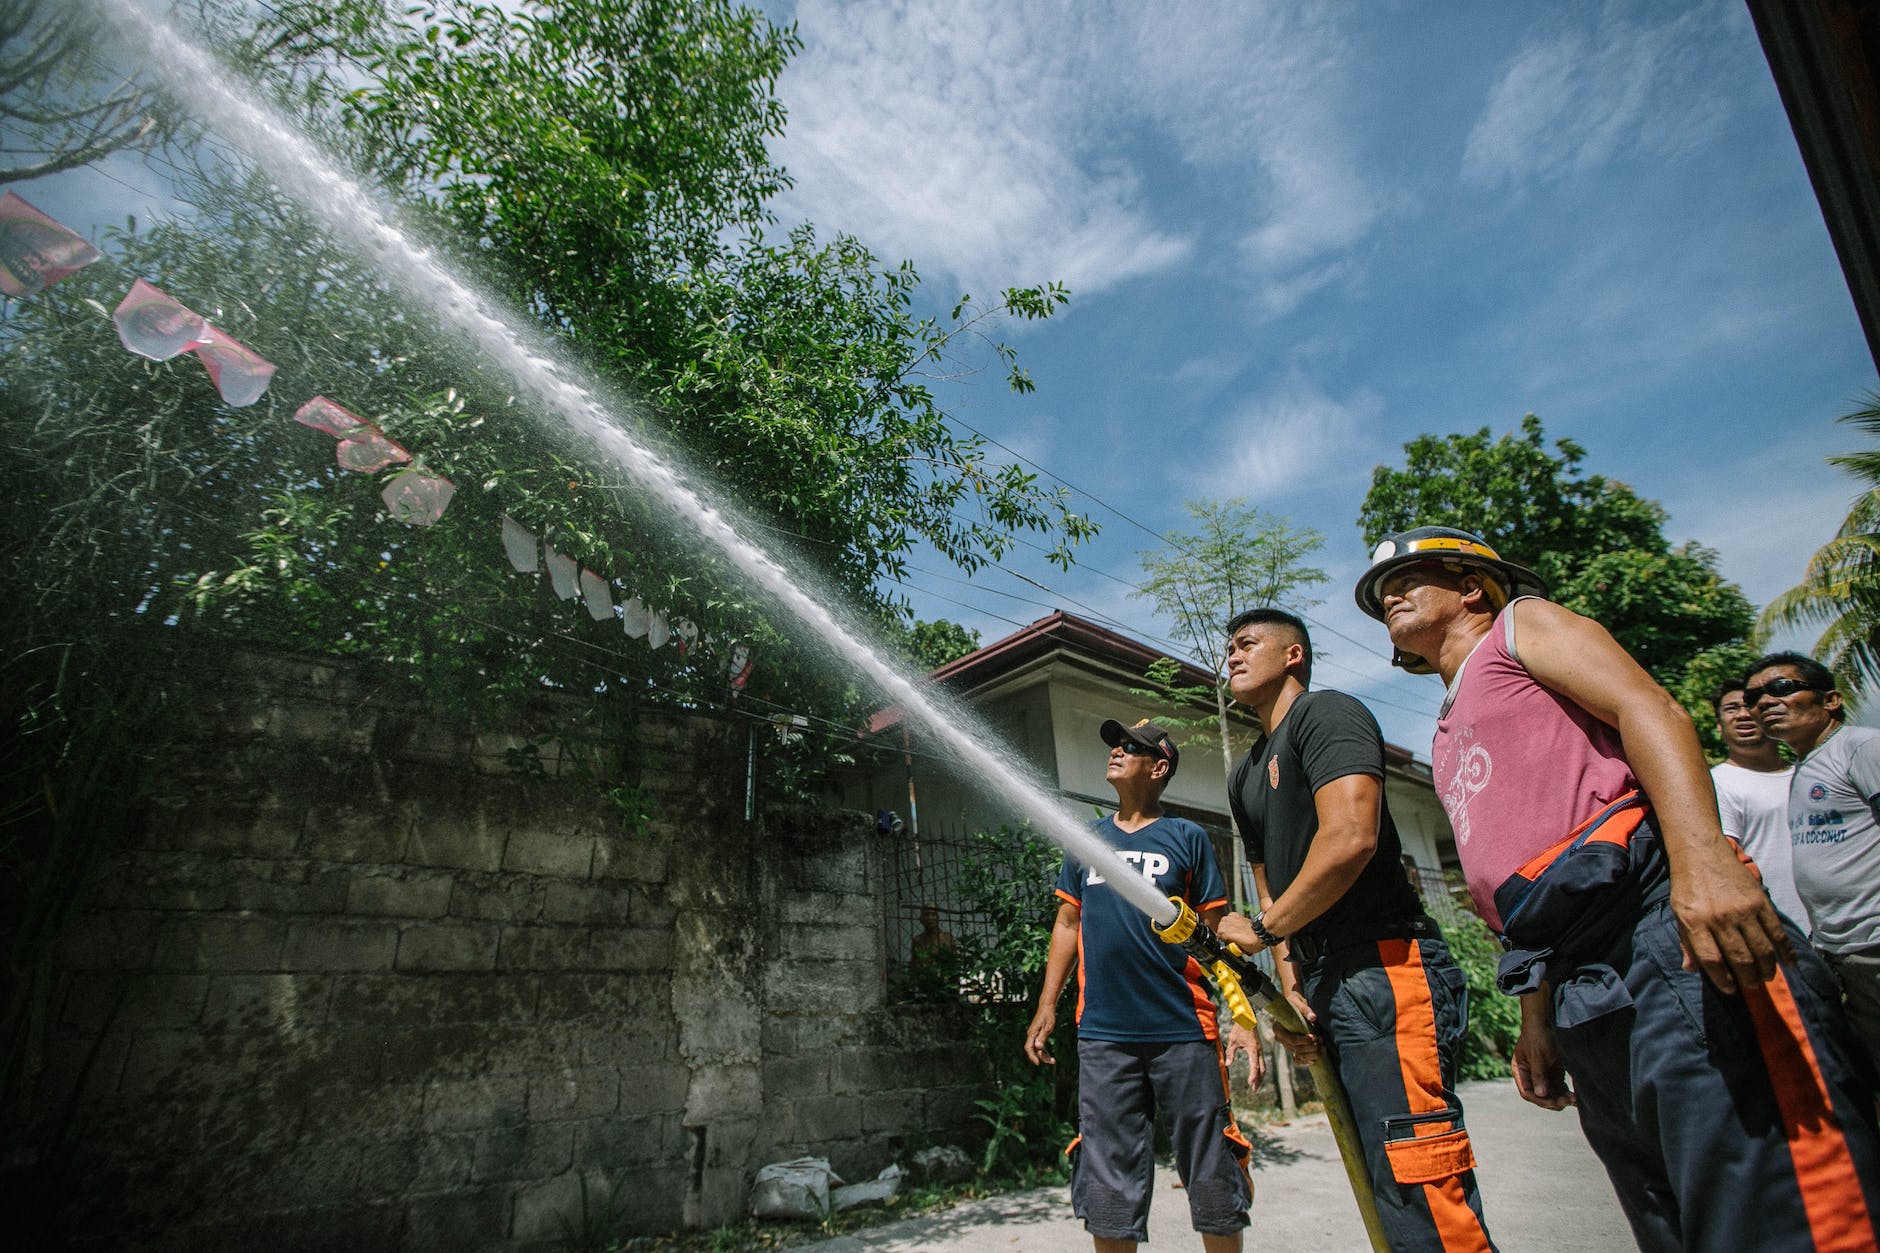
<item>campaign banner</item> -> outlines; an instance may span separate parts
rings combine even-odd
[[[520,573],[536,573],[539,568],[539,545],[536,536],[505,513],[501,520],[501,537],[505,554],[513,568]]]
[[[544,543],[544,556],[553,589],[558,597],[564,600],[575,600],[580,594],[578,584],[578,566],[574,560],[554,550],[551,545]]]
[[[223,401],[232,407],[245,407],[256,402],[265,392],[275,371],[275,366],[210,323],[201,341],[193,345],[192,349],[203,363]]]
[[[393,520],[419,527],[427,527],[435,523],[446,509],[456,489],[448,479],[414,470],[407,470],[392,477],[383,490],[381,496]]]
[[[324,396],[316,396],[301,406],[293,416],[296,422],[337,437],[336,460],[341,467],[354,472],[373,473],[395,463],[410,462],[411,454],[399,444],[383,434],[379,427]]]
[[[622,618],[623,632],[630,638],[643,638],[648,635],[650,614],[641,597],[635,595],[622,605]]]
[[[615,614],[608,581],[592,571],[584,568],[580,572],[579,581],[585,605],[592,619],[599,621],[611,619]]]
[[[128,351],[154,361],[165,361],[208,341],[210,330],[207,320],[142,278],[135,280],[129,292],[113,312],[113,320],[120,340]]]
[[[79,269],[99,259],[102,254],[79,235],[36,208],[10,190],[0,197],[0,291],[13,298],[33,295]]]

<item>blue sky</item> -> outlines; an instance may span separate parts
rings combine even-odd
[[[1385,665],[1382,630],[1352,609],[1348,591],[1365,558],[1354,520],[1372,470],[1419,433],[1511,428],[1529,411],[1588,449],[1587,469],[1621,479],[1670,509],[1669,536],[1718,548],[1723,570],[1759,604],[1798,580],[1808,553],[1831,535],[1854,492],[1822,459],[1852,442],[1832,421],[1875,385],[1875,370],[1754,29],[1742,3],[1190,4],[778,0],[765,11],[797,24],[805,46],[781,83],[790,127],[773,151],[798,180],[779,213],[857,235],[888,260],[913,259],[936,302],[1055,278],[1072,288],[1071,306],[1044,326],[1012,332],[1038,393],[1012,398],[991,369],[944,392],[957,416],[1090,494],[1104,533],[1067,575],[1031,554],[963,585],[916,573],[910,597],[919,615],[964,621],[992,639],[1048,611],[1001,592],[1108,615],[1146,639],[1166,631],[1124,588],[1153,532],[1182,524],[1185,498],[1237,496],[1325,533],[1321,681],[1372,699],[1389,738],[1426,753],[1438,688]]]

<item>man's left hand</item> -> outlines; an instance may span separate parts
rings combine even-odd
[[[1280,1025],[1279,1021],[1269,1017],[1269,1021],[1276,1039],[1299,1065],[1311,1065],[1318,1061],[1321,1054],[1320,1040],[1310,1030],[1316,1023],[1316,1014],[1303,994],[1295,989],[1286,992],[1285,996],[1297,1011],[1308,1027],[1308,1033],[1301,1035],[1292,1033]]]
[[[1758,986],[1773,977],[1779,962],[1794,961],[1794,952],[1777,913],[1753,872],[1734,857],[1734,851],[1727,843],[1714,854],[1707,851],[1702,865],[1674,867],[1670,903],[1683,942],[1685,970],[1700,970],[1726,995]]]
[[[1267,1066],[1265,1054],[1256,1032],[1236,1023],[1229,1028],[1225,1041],[1225,1066],[1231,1076],[1237,1053],[1243,1053],[1248,1057],[1247,1080],[1249,1088],[1258,1089],[1265,1077]]]

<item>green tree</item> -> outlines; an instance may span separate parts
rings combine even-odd
[[[1406,444],[1404,467],[1377,467],[1357,520],[1367,548],[1385,535],[1419,525],[1445,525],[1476,532],[1501,554],[1530,565],[1548,582],[1553,600],[1600,621],[1657,680],[1678,695],[1715,749],[1707,691],[1696,693],[1686,674],[1713,668],[1717,650],[1741,649],[1749,634],[1754,610],[1740,589],[1719,574],[1716,551],[1690,541],[1673,547],[1663,533],[1667,512],[1622,482],[1582,471],[1585,449],[1568,438],[1547,445],[1540,419],[1529,413],[1517,433],[1494,438],[1488,427],[1471,434],[1422,435]]]
[[[980,645],[980,632],[944,619],[915,621],[907,631],[906,644],[915,665],[927,671],[936,670],[978,649]]]
[[[118,151],[153,146],[168,141],[175,133],[177,118],[157,96],[124,79],[106,76],[87,53],[98,41],[97,21],[82,5],[59,5],[40,0],[0,0],[0,118],[7,136],[4,161],[0,161],[0,185],[43,177],[82,166]]]
[[[567,447],[429,320],[340,251],[267,185],[209,157],[177,189],[199,211],[195,223],[108,235],[108,258],[39,301],[15,307],[1,332],[14,350],[0,396],[31,430],[13,503],[35,507],[13,536],[27,551],[55,553],[124,536],[121,582],[91,577],[111,562],[51,561],[36,569],[35,598],[76,587],[75,613],[135,606],[137,622],[203,627],[321,651],[376,658],[468,713],[515,701],[543,683],[609,700],[695,700],[722,682],[708,657],[627,648],[615,627],[572,619],[505,571],[491,541],[503,513],[719,641],[751,640],[763,658],[752,694],[795,706],[839,711],[866,700],[695,540],[622,486],[620,470]],[[624,414],[640,435],[739,491],[736,506],[768,548],[893,631],[906,612],[879,580],[924,541],[970,571],[1029,530],[1055,542],[1058,561],[1096,527],[1018,468],[989,464],[980,438],[956,431],[926,383],[994,357],[1020,392],[1031,382],[990,331],[1001,318],[1044,318],[1066,298],[1057,286],[1009,290],[989,307],[961,299],[947,316],[918,316],[919,277],[910,266],[885,267],[852,239],[823,243],[807,228],[766,240],[764,200],[788,181],[763,150],[783,119],[772,87],[795,37],[719,0],[585,0],[523,15],[464,5],[406,15],[374,0],[271,7],[263,22],[208,23],[209,30],[254,32],[240,50],[248,65],[405,201],[432,240],[490,274],[615,392],[643,398]],[[123,355],[104,316],[133,274],[158,282],[281,367],[268,397],[248,411],[216,405],[191,358],[146,367]],[[284,422],[291,406],[319,390],[370,418],[461,489],[444,521],[424,533],[384,528],[375,491],[332,466],[330,440]],[[513,99],[554,100],[555,108],[510,109]]]
[[[1690,712],[1705,750],[1713,762],[1723,760],[1727,754],[1718,731],[1712,699],[1718,687],[1727,680],[1741,679],[1761,650],[1745,639],[1719,645],[1696,654],[1668,687],[1674,697]]]
[[[1058,285],[1005,289],[993,302],[957,301],[946,318],[915,313],[920,278],[911,265],[887,267],[847,236],[823,244],[807,226],[769,240],[767,199],[789,184],[764,147],[785,125],[774,81],[798,43],[794,34],[724,0],[584,0],[516,14],[488,5],[447,4],[409,15],[378,0],[297,0],[264,14],[242,53],[280,87],[308,100],[326,130],[423,213],[450,226],[449,238],[574,352],[660,416],[644,433],[667,436],[717,481],[738,484],[739,506],[799,563],[832,578],[840,591],[892,618],[900,610],[876,585],[879,573],[902,574],[905,552],[924,539],[967,570],[1003,553],[1017,531],[1046,534],[1061,565],[1095,526],[1069,507],[1069,492],[987,459],[983,440],[951,425],[928,386],[930,373],[975,368],[974,349],[987,349],[1019,392],[1032,387],[1009,347],[988,335],[1000,320],[1045,318],[1067,298]],[[357,87],[361,65],[374,82]]]
[[[1830,457],[1828,462],[1851,473],[1865,489],[1856,496],[1834,538],[1815,551],[1800,583],[1776,597],[1765,609],[1756,627],[1759,643],[1779,628],[1823,628],[1812,652],[1831,667],[1842,690],[1857,699],[1880,680],[1880,450],[1880,446]],[[1840,418],[1870,437],[1880,437],[1880,393],[1870,393],[1862,407]]]
[[[1304,563],[1323,546],[1323,536],[1313,528],[1293,528],[1286,518],[1272,516],[1238,498],[1226,500],[1194,499],[1185,503],[1195,529],[1166,533],[1161,548],[1138,554],[1146,578],[1132,596],[1151,600],[1175,640],[1187,646],[1193,659],[1216,678],[1204,688],[1179,684],[1180,667],[1165,660],[1153,665],[1148,677],[1171,707],[1170,719],[1189,729],[1191,742],[1204,746],[1216,737],[1202,729],[1212,720],[1226,767],[1231,771],[1234,753],[1228,718],[1225,667],[1226,624],[1242,611],[1267,605],[1299,611],[1316,603],[1301,594],[1326,580],[1324,571]],[[1196,704],[1212,704],[1213,719],[1179,712]]]

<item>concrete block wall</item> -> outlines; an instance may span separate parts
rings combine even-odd
[[[621,1233],[716,1225],[737,1217],[757,1166],[805,1151],[828,1155],[846,1176],[864,1179],[913,1147],[970,1137],[978,1071],[956,1016],[884,1014],[882,859],[863,816],[781,809],[743,820],[747,723],[655,716],[634,726],[629,753],[554,746],[527,776],[513,767],[529,736],[459,733],[326,662],[249,656],[205,689],[203,741],[145,803],[141,830],[111,854],[65,938],[40,1108],[50,1112],[76,1091],[78,1158],[66,1181],[82,1238],[98,1247],[502,1250],[558,1246],[583,1207]],[[632,832],[595,782],[634,772],[651,803],[652,821]]]

